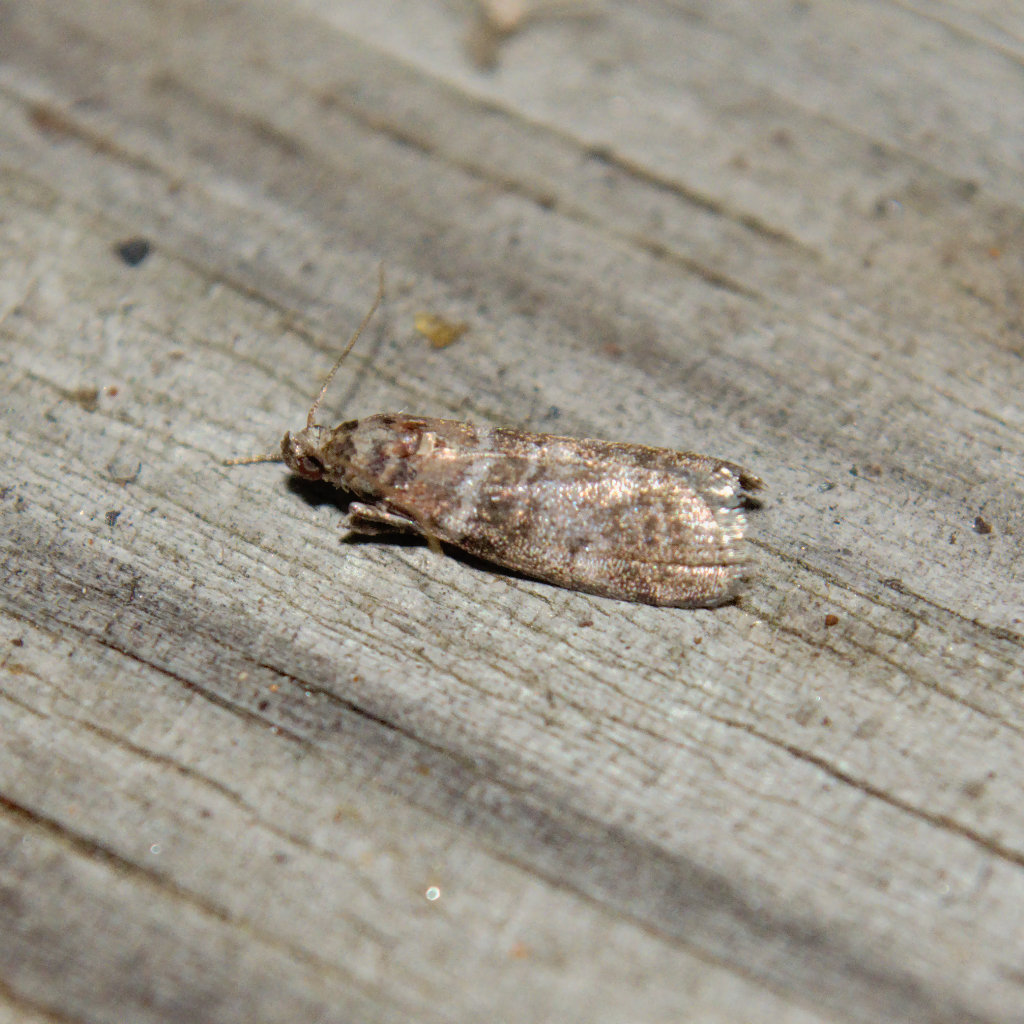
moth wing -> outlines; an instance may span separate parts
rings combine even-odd
[[[656,470],[690,479],[724,470],[735,480],[738,491],[753,492],[764,488],[764,482],[754,474],[735,463],[691,452],[623,442],[563,437],[523,432],[507,428],[492,431],[490,441],[496,453],[534,458],[549,465],[564,463],[574,467],[589,463],[610,466],[633,466],[639,469]]]
[[[715,460],[635,446],[611,446],[615,451],[559,454],[546,459],[509,453],[493,459],[476,484],[471,516],[445,530],[447,538],[471,553],[525,573],[561,585],[631,600],[673,605],[714,604],[731,599],[744,575],[747,555],[744,543],[745,519],[741,508],[743,484],[732,466]]]

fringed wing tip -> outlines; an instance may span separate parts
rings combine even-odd
[[[738,471],[738,477],[740,485],[742,489],[751,492],[765,489],[766,485],[763,479],[748,471],[741,468]]]

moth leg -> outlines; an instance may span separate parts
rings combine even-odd
[[[442,550],[438,538],[416,519],[384,510],[376,506],[357,502],[349,504],[349,514],[348,527],[354,532],[372,535],[392,530],[413,531],[423,536],[434,553],[441,554]]]
[[[376,506],[357,502],[349,504],[348,527],[354,532],[372,535],[394,530],[421,532],[418,524],[414,520],[396,513],[386,511]]]

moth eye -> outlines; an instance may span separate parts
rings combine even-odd
[[[295,467],[297,472],[302,476],[309,479],[319,479],[323,474],[324,468],[322,463],[314,457],[302,455],[296,460]]]

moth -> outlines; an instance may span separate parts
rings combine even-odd
[[[438,553],[442,542],[504,568],[563,587],[618,599],[664,606],[711,607],[736,599],[749,571],[745,509],[760,507],[754,494],[764,486],[762,479],[733,463],[708,456],[636,444],[565,437],[399,413],[383,413],[328,426],[316,423],[316,414],[333,377],[378,308],[384,291],[383,273],[375,302],[328,374],[301,430],[284,434],[279,454],[231,462],[282,461],[302,479],[328,482],[352,495],[347,526],[357,534],[401,529],[422,535]]]

